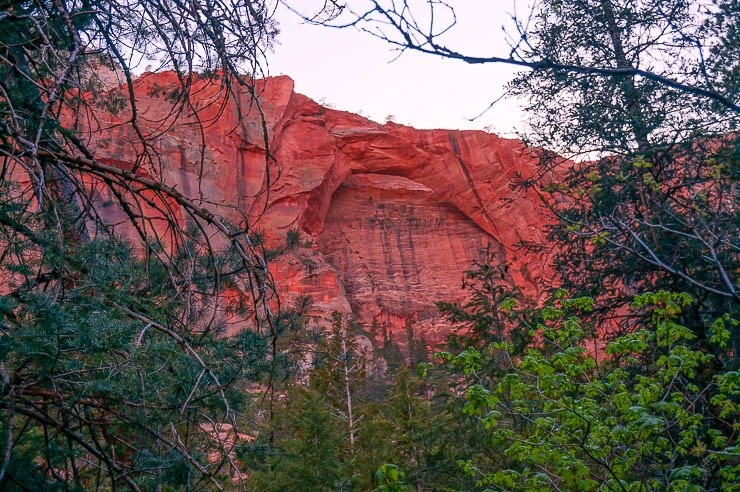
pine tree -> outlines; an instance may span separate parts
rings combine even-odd
[[[367,403],[364,391],[366,384],[366,355],[360,349],[356,340],[359,328],[347,321],[338,313],[334,313],[331,330],[319,342],[313,351],[312,367],[305,382],[297,381],[286,385],[282,398],[278,398],[271,429],[260,437],[269,450],[262,459],[254,463],[251,484],[258,490],[357,490],[376,469],[370,470],[362,457],[358,438],[366,422],[365,408]]]
[[[221,219],[201,196],[190,196],[165,183],[154,141],[173,124],[173,117],[150,126],[139,110],[133,72],[142,58],[175,72],[178,88],[160,99],[172,109],[171,117],[187,111],[199,120],[190,93],[197,84],[216,84],[225,98],[255,95],[246,71],[258,73],[262,53],[277,33],[265,3],[220,1],[183,5],[165,1],[0,1],[0,332],[0,488],[7,490],[159,489],[221,489],[240,473],[231,452],[242,433],[246,381],[261,381],[268,346],[260,332],[269,332],[274,319],[269,303],[272,292],[263,252],[251,242],[251,220],[237,225]],[[132,170],[104,164],[86,142],[99,110],[116,115],[137,154]],[[254,301],[249,307],[229,307],[221,295],[242,282],[253,287]],[[104,204],[118,209],[132,235],[121,239],[100,209]],[[224,337],[230,317],[251,330]]]

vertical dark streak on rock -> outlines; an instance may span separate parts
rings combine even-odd
[[[459,144],[457,140],[457,133],[452,131],[447,133],[452,148],[453,154],[459,165],[465,177],[470,189],[474,196],[480,208],[483,215],[492,227],[498,237],[501,237],[501,234],[493,220],[488,213],[487,209],[484,205],[481,197],[476,188],[473,180],[461,155]],[[498,238],[496,238],[498,243]]]

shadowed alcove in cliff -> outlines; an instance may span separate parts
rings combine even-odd
[[[384,174],[354,174],[345,179],[333,194],[319,239],[319,248],[335,269],[358,319],[368,330],[374,326],[376,339],[391,340],[405,347],[411,344],[409,326],[417,327],[415,343],[439,342],[448,328],[435,306],[436,301],[461,301],[465,293],[460,289],[464,272],[471,267],[471,261],[490,243],[495,249],[499,243],[455,207],[437,200],[432,189],[406,177]]]

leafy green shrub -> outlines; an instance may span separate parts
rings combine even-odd
[[[459,463],[467,475],[479,477],[478,485],[496,490],[646,491],[659,490],[740,490],[740,448],[736,445],[740,426],[740,374],[734,371],[711,370],[720,355],[699,350],[695,333],[675,321],[693,302],[689,295],[660,292],[636,296],[631,309],[644,316],[632,332],[607,344],[604,354],[584,349],[589,331],[577,313],[592,310],[591,299],[556,299],[532,315],[540,318],[536,326],[535,342],[520,356],[512,354],[503,374],[485,382],[477,376],[490,352],[469,348],[452,360],[468,379],[465,412],[479,417],[489,430],[491,439],[501,450],[504,461],[499,469],[479,469],[473,459]],[[717,325],[717,352],[727,349],[723,327]],[[506,343],[497,346],[510,351]]]

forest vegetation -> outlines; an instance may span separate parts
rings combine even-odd
[[[503,281],[489,251],[461,277],[470,295],[467,304],[441,303],[439,309],[460,329],[445,351],[430,355],[414,350],[410,359],[388,346],[380,369],[357,339],[365,328],[337,314],[326,334],[308,329],[308,296],[291,306],[279,305],[267,264],[276,251],[266,248],[252,218],[228,221],[203,193],[190,196],[164,182],[155,142],[180,113],[203,114],[192,88],[203,79],[260,112],[260,99],[253,85],[279,32],[269,0],[0,0],[0,481],[2,490],[229,490],[282,491],[379,490],[740,491],[740,208],[738,201],[740,170],[740,3],[736,0],[538,0],[514,22],[510,52],[475,57],[446,44],[444,34],[455,27],[454,7],[440,0],[291,3],[308,21],[330,27],[362,29],[396,47],[473,63],[507,63],[524,69],[508,89],[527,102],[529,126],[522,135],[539,162],[539,176],[519,186],[537,187],[558,219],[547,233],[558,252],[552,263],[559,285],[539,303],[528,302]],[[133,170],[103,164],[75,130],[75,118],[91,118],[95,105],[123,104],[137,142]],[[137,63],[175,72],[179,89],[170,95],[173,110],[154,130],[139,125],[134,80]],[[102,195],[123,211],[129,236],[122,237],[98,209]],[[129,91],[121,102],[104,99],[105,77],[114,77]],[[266,172],[278,169],[262,117]],[[222,298],[236,286],[246,286],[247,302],[227,305]],[[249,327],[226,338],[224,312]],[[196,119],[199,132],[211,122]],[[300,239],[294,232],[285,248]]]

